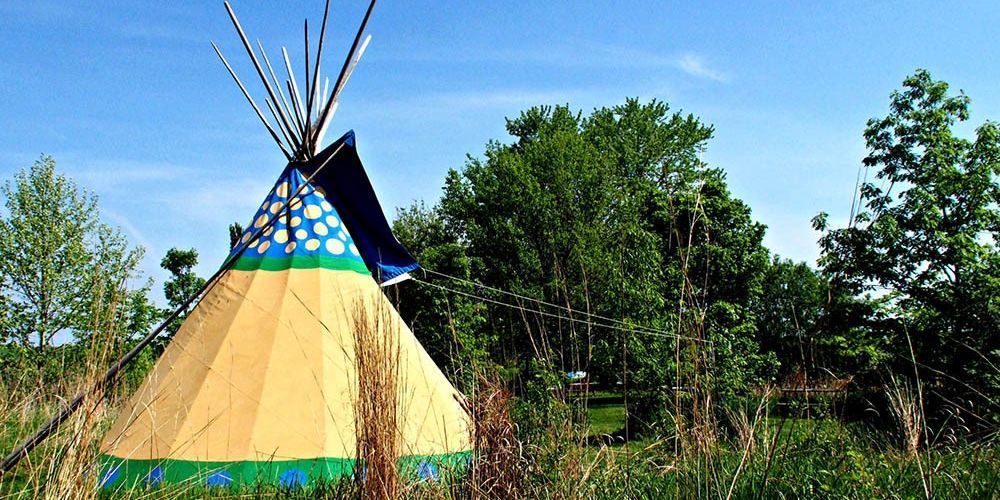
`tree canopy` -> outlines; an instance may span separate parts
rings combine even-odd
[[[900,374],[927,382],[929,410],[942,417],[959,413],[984,421],[1000,418],[1000,238],[1000,127],[987,120],[967,139],[957,132],[969,115],[969,98],[919,70],[892,94],[887,115],[867,122],[863,179],[847,227],[832,228],[824,212],[813,219],[822,253],[818,268],[774,256],[763,244],[766,227],[754,219],[750,206],[731,193],[722,167],[701,160],[714,129],[693,115],[672,111],[665,102],[633,99],[585,114],[564,106],[535,106],[506,121],[509,139],[489,141],[483,152],[447,174],[440,199],[429,205],[420,202],[397,212],[393,230],[426,270],[415,281],[390,289],[403,315],[437,363],[461,386],[486,366],[509,378],[520,392],[549,396],[569,372],[587,371],[593,383],[629,391],[629,420],[648,430],[678,418],[680,397],[689,399],[688,413],[711,412],[713,401],[737,402],[761,387],[799,377],[855,377],[862,392]],[[148,301],[149,284],[133,286],[142,249],[131,247],[119,231],[101,222],[96,197],[56,171],[54,159],[44,156],[2,188],[6,209],[0,228],[0,343],[27,351],[39,361],[58,335],[88,340],[102,312],[115,304],[117,337],[146,331],[163,313]],[[197,250],[172,248],[160,263],[172,275],[163,285],[168,305],[176,308],[205,284],[195,273]],[[230,226],[231,245],[242,231]]]
[[[18,172],[12,182],[8,181],[0,191],[5,199],[6,214],[0,221],[0,292],[3,298],[2,340],[33,349],[39,364],[46,350],[60,334],[87,340],[96,325],[105,324],[97,318],[108,310],[117,310],[124,328],[148,326],[152,319],[146,293],[148,284],[134,288],[132,282],[138,278],[137,268],[144,249],[131,247],[120,231],[100,221],[96,196],[78,187],[72,180],[57,172],[55,159],[44,155],[29,168]]]
[[[947,83],[934,80],[928,72],[921,70],[904,80],[902,89],[892,93],[888,115],[870,120],[864,134],[868,150],[863,166],[875,171],[874,180],[861,185],[858,208],[847,228],[828,229],[826,213],[814,218],[816,228],[823,231],[821,264],[837,288],[884,304],[889,310],[883,318],[865,318],[874,334],[889,335],[897,361],[917,363],[920,374],[933,382],[929,386],[950,405],[977,412],[999,400],[1000,332],[1000,260],[997,249],[1000,226],[1000,128],[990,120],[976,128],[973,139],[958,136],[955,125],[968,119],[970,99],[962,93],[951,95]]]
[[[451,332],[494,361],[530,374],[541,359],[552,372],[589,371],[593,380],[608,384],[626,383],[648,402],[641,413],[648,423],[661,417],[668,386],[697,383],[693,380],[677,381],[678,363],[714,373],[713,386],[728,391],[745,391],[773,372],[774,358],[758,351],[754,307],[761,293],[760,274],[769,259],[762,242],[765,227],[752,219],[748,205],[730,195],[722,170],[709,167],[699,159],[713,130],[693,116],[670,111],[665,102],[630,99],[621,105],[598,109],[586,117],[563,106],[532,108],[506,123],[513,143],[489,142],[482,158],[470,157],[463,170],[449,172],[441,200],[432,208],[416,205],[397,215],[396,232],[426,267],[569,309],[561,310],[472,287],[463,289],[539,312],[529,312],[423,288],[403,294],[404,313],[409,310],[417,332]],[[438,362],[448,363],[448,352],[442,352]]]
[[[205,284],[205,279],[200,277],[193,271],[198,262],[198,253],[195,248],[186,249],[170,248],[160,263],[162,268],[170,272],[171,277],[165,281],[163,287],[164,295],[171,311],[184,305],[188,299],[200,290]],[[190,305],[168,326],[168,338],[174,334],[180,327],[190,310]]]

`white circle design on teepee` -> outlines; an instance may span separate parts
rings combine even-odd
[[[327,250],[331,253],[335,255],[340,255],[344,253],[345,248],[343,243],[339,240],[331,238],[326,241],[326,246]]]
[[[309,185],[302,187],[305,180],[299,171],[292,167],[277,183],[252,220],[251,224],[241,238],[241,243],[246,243],[261,228],[267,226],[263,234],[248,246],[254,252],[248,252],[246,256],[265,259],[274,258],[326,257],[353,260],[360,265],[364,264],[357,247],[331,201],[326,198],[326,191]],[[275,218],[273,224],[268,226],[269,222]]]

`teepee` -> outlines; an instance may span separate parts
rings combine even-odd
[[[379,288],[405,279],[418,265],[392,234],[357,153],[353,131],[319,152],[318,148],[342,88],[368,42],[358,45],[371,11],[371,4],[333,89],[317,90],[326,14],[317,50],[315,70],[305,80],[307,99],[300,98],[289,63],[284,93],[261,46],[260,52],[275,86],[271,86],[255,52],[227,3],[227,9],[264,84],[274,126],[267,120],[223,57],[224,63],[289,161],[223,265],[137,392],[132,396],[105,437],[101,447],[100,483],[107,489],[166,483],[185,483],[217,486],[264,483],[298,487],[362,473],[357,459],[361,421],[359,402],[375,384],[359,381],[359,332],[390,338],[391,376],[396,395],[387,411],[394,411],[400,470],[431,479],[447,468],[461,467],[470,456],[469,416],[458,393],[430,358]]]

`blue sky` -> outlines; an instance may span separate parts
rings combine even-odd
[[[749,203],[757,219],[769,226],[766,244],[780,255],[812,262],[818,253],[809,219],[819,211],[829,211],[834,222],[846,219],[864,146],[861,136],[866,120],[885,113],[889,93],[918,66],[971,95],[973,111],[967,133],[987,118],[1000,119],[1000,49],[995,32],[1000,23],[1000,4],[968,1],[953,7],[940,2],[508,2],[383,2],[377,5],[369,30],[374,39],[345,92],[329,137],[355,128],[361,153],[387,213],[418,199],[437,200],[446,169],[462,167],[467,154],[479,155],[488,139],[506,140],[504,118],[535,104],[568,104],[582,110],[620,103],[628,96],[661,99],[716,126],[705,160],[726,170],[733,193]],[[55,156],[60,169],[100,196],[103,216],[148,250],[144,271],[162,284],[158,261],[169,247],[196,247],[202,255],[201,273],[210,275],[227,253],[229,222],[248,220],[283,167],[283,159],[216,58],[208,42],[214,39],[247,82],[255,78],[220,2],[65,2],[8,0],[0,4],[0,177],[7,179],[45,153]],[[307,15],[317,27],[322,14],[322,1],[256,2],[232,2],[250,36],[260,38],[273,55],[286,44],[301,64],[301,22]],[[337,69],[366,5],[362,0],[334,0],[325,68]]]

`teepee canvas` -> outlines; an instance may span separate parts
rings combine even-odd
[[[333,87],[318,84],[329,1],[323,21],[313,69],[308,66],[301,94],[283,48],[288,79],[281,85],[259,41],[260,52],[253,48],[228,3],[226,7],[268,96],[264,101],[273,120],[268,120],[216,46],[218,55],[289,162],[251,220],[226,262],[213,278],[143,384],[124,407],[101,444],[100,484],[113,489],[164,483],[185,483],[209,487],[263,483],[298,487],[365,473],[358,456],[360,430],[370,428],[379,411],[390,411],[398,468],[423,478],[433,478],[445,469],[461,468],[470,455],[469,416],[459,395],[387,301],[380,286],[404,280],[418,265],[392,234],[355,148],[353,131],[320,151],[323,136],[337,106],[339,95],[371,37],[359,43],[374,4],[372,0]],[[391,384],[380,385],[360,370],[361,333],[387,339]],[[386,410],[363,405],[365,395],[382,390],[394,392]]]
[[[140,389],[125,406],[102,444],[102,483],[107,489],[122,485],[191,482],[210,486],[255,483],[302,485],[319,480],[334,480],[355,471],[358,384],[355,359],[357,329],[378,327],[398,342],[398,403],[401,467],[432,478],[440,468],[454,466],[469,458],[468,416],[457,393],[383,295],[378,282],[392,281],[418,266],[390,234],[355,150],[353,134],[349,134],[308,163],[288,165],[258,210],[239,244],[247,247],[189,315]],[[327,168],[307,182],[316,165],[329,160]],[[257,241],[250,241],[254,232],[271,222]]]

